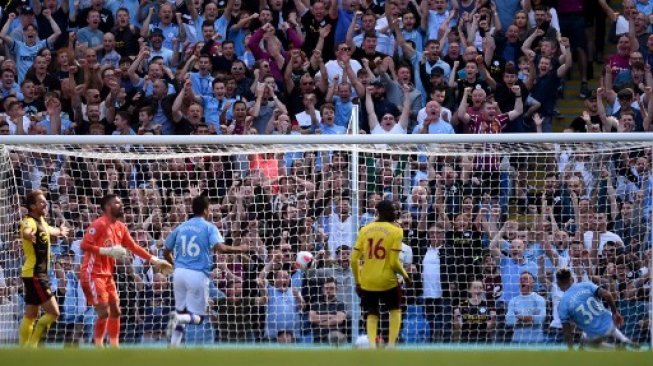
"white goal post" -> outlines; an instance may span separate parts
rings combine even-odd
[[[284,342],[300,344],[354,344],[366,333],[348,262],[359,228],[374,219],[374,204],[383,198],[394,201],[405,236],[401,259],[414,284],[403,288],[401,343],[418,346],[463,344],[489,347],[510,343],[516,347],[557,347],[563,345],[557,307],[562,294],[553,280],[556,269],[570,268],[576,281],[593,281],[612,293],[625,319],[623,334],[639,342],[651,344],[653,333],[652,279],[653,133],[546,134],[457,135],[213,136],[4,136],[0,143],[0,343],[15,344],[24,305],[20,277],[22,250],[17,225],[25,211],[24,194],[36,188],[45,191],[50,204],[48,222],[52,225],[65,224],[73,229],[69,239],[53,239],[50,282],[63,314],[47,334],[47,343],[90,343],[94,313],[86,304],[77,275],[82,253],[78,245],[89,223],[99,215],[98,198],[109,192],[119,194],[125,206],[125,221],[136,242],[159,256],[167,233],[190,216],[190,200],[199,193],[211,200],[211,218],[230,245],[247,244],[254,250],[248,255],[216,255],[210,282],[208,318],[202,325],[188,327],[186,343],[215,345]],[[130,258],[118,265],[116,277],[123,310],[120,341],[141,345],[166,342],[165,329],[174,304],[171,277],[159,273],[137,258]],[[310,270],[294,268],[294,253],[310,250],[316,258]],[[379,338],[387,338],[387,322],[382,314]]]

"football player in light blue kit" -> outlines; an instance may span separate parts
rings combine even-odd
[[[165,256],[172,264],[174,255],[175,270],[173,275],[175,310],[171,315],[168,325],[168,336],[173,347],[180,346],[186,324],[200,324],[206,314],[209,286],[209,277],[213,267],[213,252],[226,253],[240,253],[249,251],[249,247],[245,245],[234,247],[226,245],[222,236],[215,225],[206,220],[209,214],[210,201],[206,196],[197,196],[192,201],[193,217],[175,228],[165,241]]]
[[[627,345],[638,349],[639,345],[633,342],[617,329],[623,324],[623,319],[610,292],[590,282],[573,283],[571,272],[567,269],[561,269],[556,274],[557,285],[564,293],[558,307],[558,311],[563,327],[565,341],[570,350],[573,346],[573,336],[572,323],[582,330],[583,334],[581,339],[582,345],[587,345],[591,347],[607,346],[604,341],[612,337],[621,345]],[[603,300],[609,304],[610,312],[604,307]]]

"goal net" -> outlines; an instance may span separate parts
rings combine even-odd
[[[23,255],[16,225],[27,210],[21,206],[25,192],[38,188],[48,193],[50,225],[65,224],[72,228],[70,238],[53,240],[50,280],[62,313],[57,323],[48,331],[47,343],[90,343],[95,311],[87,305],[79,284],[80,242],[89,223],[100,215],[99,198],[110,192],[121,195],[125,208],[124,220],[138,244],[161,257],[166,235],[191,216],[191,198],[201,194],[211,199],[210,219],[219,229],[229,245],[248,244],[252,250],[248,255],[217,255],[210,279],[208,317],[203,324],[187,327],[186,344],[250,344],[271,342],[305,344],[364,344],[365,328],[350,269],[350,256],[359,228],[375,220],[375,204],[383,199],[393,200],[399,213],[398,223],[404,230],[401,259],[413,282],[404,288],[401,343],[414,345],[459,344],[494,347],[498,344],[543,347],[562,344],[562,331],[557,309],[562,293],[553,279],[556,269],[570,268],[575,281],[591,281],[611,292],[624,319],[623,333],[638,343],[650,343],[652,159],[651,143],[600,143],[385,144],[381,145],[308,144],[300,145],[0,145],[0,342],[15,343],[24,306],[20,276]],[[135,256],[118,262],[116,278],[122,312],[121,342],[141,345],[165,342],[169,314],[174,308],[172,280]],[[315,256],[311,269],[297,269],[294,263],[298,251],[309,251]],[[387,314],[382,311],[379,339],[387,338]]]

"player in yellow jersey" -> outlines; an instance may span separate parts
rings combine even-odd
[[[397,274],[401,275],[407,284],[410,280],[400,261],[399,257],[403,235],[403,230],[395,223],[396,217],[395,209],[392,202],[385,200],[377,204],[376,209],[378,216],[377,220],[367,225],[360,230],[352,256],[351,264],[357,292],[361,299],[361,306],[367,314],[366,321],[367,334],[371,348],[375,348],[379,319],[379,308],[380,302],[384,303],[390,312],[390,322],[388,346],[394,347],[398,338],[401,322],[401,312],[402,290],[397,278]]]
[[[38,189],[27,194],[25,198],[25,204],[29,212],[20,223],[20,234],[22,241],[24,260],[21,275],[24,285],[25,313],[20,325],[19,336],[19,345],[36,347],[43,335],[56,320],[60,314],[57,302],[50,289],[50,284],[48,273],[50,266],[50,236],[68,236],[69,229],[63,225],[59,228],[51,228],[45,220],[48,204],[43,192]],[[39,308],[43,308],[44,314],[35,322],[39,312]]]

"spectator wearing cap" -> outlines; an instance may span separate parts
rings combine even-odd
[[[54,32],[47,39],[43,40],[37,41],[37,28],[32,24],[27,25],[23,30],[24,32],[25,42],[15,40],[7,35],[9,26],[11,22],[17,16],[10,12],[9,19],[5,24],[0,32],[0,39],[2,39],[16,57],[16,64],[18,75],[18,82],[22,83],[28,70],[32,65],[38,52],[42,48],[52,46],[61,33],[60,29],[52,17],[49,10],[44,10],[43,15],[49,20]]]
[[[114,25],[114,18],[112,12],[108,10],[104,7],[106,1],[102,0],[91,0],[91,6],[80,10],[80,8],[76,8],[71,15],[71,21],[77,21],[79,28],[85,27],[90,24],[91,20],[88,16],[89,12],[96,11],[98,14],[98,29],[104,33],[110,32]]]
[[[150,44],[152,48],[148,53],[149,53],[148,61],[152,61],[153,57],[162,57],[164,64],[168,67],[172,67],[176,66],[177,59],[176,58],[176,53],[171,50],[171,49],[164,46],[165,42],[165,37],[162,30],[158,28],[154,28],[153,30],[149,32],[149,38]],[[185,64],[189,66],[189,63]]]
[[[34,9],[28,6],[24,6],[21,10],[18,19],[18,25],[12,30],[11,30],[9,35],[15,40],[25,42],[26,40],[24,36],[24,28],[30,25],[38,26],[35,20],[35,14]],[[37,34],[36,41],[41,40]]]
[[[173,7],[170,3],[164,3],[159,6],[158,22],[151,22],[155,9],[151,7],[141,29],[141,36],[148,37],[150,33],[159,28],[163,42],[162,47],[170,50],[174,49],[173,44],[174,39],[184,39],[186,35],[185,28],[173,23],[173,18],[175,14]],[[178,24],[182,24],[181,13],[176,13]]]
[[[614,132],[611,130],[603,131],[604,126],[598,114],[597,97],[597,91],[594,89],[588,91],[587,95],[584,101],[585,110],[571,122],[569,128],[574,132],[588,132],[593,131]]]

